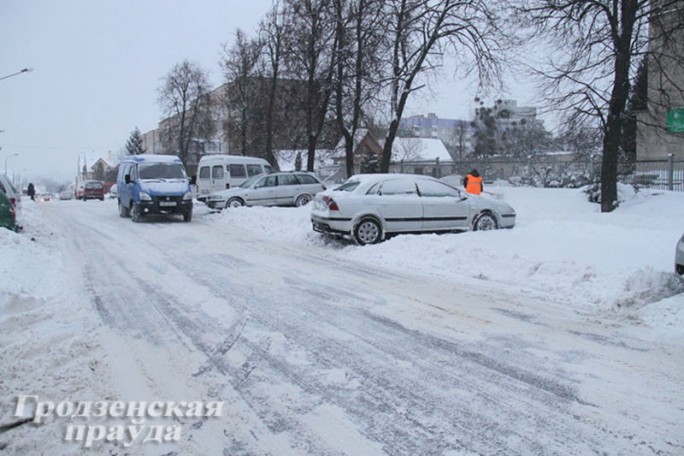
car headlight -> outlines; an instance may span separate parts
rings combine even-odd
[[[183,200],[186,201],[192,200],[192,192],[186,192],[183,196]]]
[[[150,195],[148,193],[141,191],[139,195],[140,200],[143,201],[151,201],[152,199]]]

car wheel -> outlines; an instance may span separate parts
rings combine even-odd
[[[120,217],[125,218],[129,217],[130,216],[130,212],[129,209],[122,204],[120,200],[118,203],[119,211],[119,213]]]
[[[498,228],[496,217],[492,213],[484,212],[478,215],[473,224],[473,231],[479,231],[494,230]]]
[[[308,204],[311,200],[311,196],[307,194],[303,194],[298,197],[297,198],[295,202],[295,206],[298,207],[304,206]]]
[[[140,222],[142,219],[142,215],[139,210],[138,206],[134,203],[131,207],[130,212],[132,221],[136,223]]]
[[[244,202],[241,199],[237,198],[232,198],[228,200],[226,204],[226,208],[230,207],[235,208],[244,206]]]
[[[357,243],[361,245],[374,244],[380,241],[382,232],[380,224],[374,219],[367,218],[361,220],[356,226],[354,230],[354,238]]]
[[[183,214],[183,218],[184,222],[190,222],[192,219],[192,211],[188,211]]]

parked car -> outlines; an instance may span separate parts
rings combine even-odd
[[[378,243],[389,235],[400,233],[410,233],[479,230],[490,230],[500,228],[512,228],[515,223],[516,212],[505,202],[481,196],[470,195],[441,181],[428,176],[401,174],[367,174],[353,176],[340,186],[317,195],[313,204],[311,218],[313,229],[318,232],[350,236],[361,245]]]
[[[84,186],[81,200],[86,201],[89,199],[98,199],[103,201],[105,192],[103,183],[99,181],[87,181]]]
[[[11,202],[5,192],[0,191],[0,227],[4,227],[13,231],[17,231],[19,228],[16,222],[16,213],[15,206]]]
[[[198,166],[198,175],[196,180],[197,194],[198,201],[205,201],[207,196],[212,193],[239,186],[249,178],[256,175],[263,174],[268,174],[274,171],[272,167],[265,159],[254,157],[230,155],[206,155],[201,157]]]
[[[676,248],[675,257],[675,271],[680,275],[684,275],[684,233],[679,240]]]
[[[130,216],[133,222],[140,222],[144,216],[153,214],[182,215],[185,222],[191,222],[193,208],[192,193],[186,171],[180,158],[170,155],[143,154],[124,157],[120,165],[116,183],[117,187],[119,215],[124,218]]]
[[[4,193],[14,208],[17,218],[20,218],[21,212],[22,201],[20,192],[16,189],[9,178],[4,174],[0,174],[0,192]]]
[[[238,187],[213,193],[208,196],[206,202],[210,208],[219,209],[232,207],[260,205],[267,206],[302,206],[308,204],[318,192],[325,191],[325,186],[312,174],[305,172],[280,172],[270,174],[253,176]]]

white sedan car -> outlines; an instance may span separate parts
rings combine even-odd
[[[675,271],[680,275],[684,275],[684,233],[679,240],[676,248],[675,255]]]
[[[318,192],[325,190],[325,186],[312,174],[305,172],[279,172],[265,175],[256,175],[244,182],[240,186],[210,194],[206,200],[206,204],[212,209],[221,209],[232,207],[259,205],[265,206],[284,205],[302,206],[308,204]]]
[[[315,197],[311,215],[313,229],[318,232],[351,236],[361,245],[377,243],[390,234],[450,231],[485,230],[514,227],[516,212],[505,202],[481,196],[470,195],[429,176],[398,174],[368,174],[353,176],[339,187],[320,193]]]

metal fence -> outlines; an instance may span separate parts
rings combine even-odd
[[[644,187],[665,190],[684,191],[684,160],[675,160],[671,154],[667,159],[659,160],[645,160],[637,161],[635,172],[630,177],[630,183]]]

